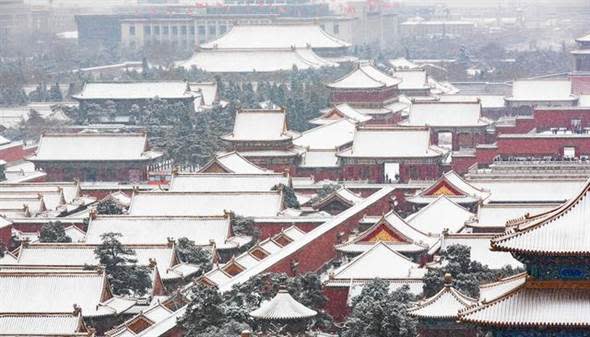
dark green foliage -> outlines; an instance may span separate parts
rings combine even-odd
[[[310,203],[313,204],[319,201],[334,192],[342,188],[342,185],[338,184],[325,184],[327,185],[322,185],[322,186],[317,192],[316,196],[310,200]]]
[[[257,227],[255,225],[254,219],[250,217],[246,217],[238,215],[232,213],[230,215],[232,228],[235,235],[239,235],[250,236],[255,240],[258,238],[259,234]]]
[[[51,101],[58,102],[63,100],[63,95],[59,86],[59,83],[56,82],[55,84],[50,87],[48,94],[48,100]]]
[[[113,232],[101,234],[102,243],[96,248],[94,252],[98,259],[100,264],[105,267],[105,271],[108,279],[112,287],[113,293],[117,295],[124,295],[141,296],[145,295],[152,284],[150,277],[150,271],[148,267],[138,265],[134,250],[124,247],[118,239],[123,235]]]
[[[43,225],[40,230],[39,241],[43,243],[65,243],[72,242],[72,239],[65,234],[64,228],[63,224],[59,221],[49,222]]]
[[[408,315],[408,310],[411,305],[414,298],[409,292],[409,288],[406,286],[389,293],[389,282],[377,279],[366,285],[363,289],[360,295],[353,299],[352,311],[345,323],[342,337],[416,337],[416,320]]]
[[[226,336],[221,331],[225,329],[237,336],[241,330],[249,328],[254,322],[248,313],[260,307],[263,301],[272,299],[277,293],[281,285],[285,285],[293,298],[311,309],[318,311],[319,315],[309,322],[309,328],[330,328],[332,320],[323,310],[327,300],[323,295],[321,289],[321,282],[318,275],[312,273],[290,278],[284,274],[267,273],[258,275],[243,283],[235,286],[229,291],[221,295],[213,288],[209,288],[199,285],[194,286],[191,290],[191,296],[192,300],[185,315],[178,321],[188,332],[187,336],[210,336],[214,332],[220,333],[216,336]],[[284,326],[274,326],[275,331],[285,331]]]
[[[429,269],[424,279],[424,297],[430,297],[437,293],[444,285],[444,276],[447,272],[453,276],[453,285],[465,294],[475,298],[479,297],[479,284],[488,282],[492,282],[504,277],[516,274],[523,270],[513,269],[509,265],[499,270],[492,270],[486,265],[471,260],[470,251],[469,247],[462,245],[450,245],[446,250],[441,252],[441,257],[445,262],[443,267],[439,269]]]
[[[184,237],[178,239],[176,243],[176,250],[182,262],[197,265],[200,267],[200,272],[201,274],[211,269],[212,265],[212,259],[211,255],[209,251],[200,247],[196,245],[194,241]]]
[[[283,184],[279,184],[279,185],[273,187],[272,190],[274,191],[278,190],[282,191],[283,195],[283,199],[286,207],[289,208],[299,209],[300,205],[296,195],[292,187]]]
[[[6,180],[6,169],[5,164],[1,164],[0,162],[0,181],[2,181]]]
[[[23,85],[25,84],[25,76],[20,64],[5,64],[0,61],[0,105],[16,106],[21,105],[26,105],[28,102],[28,98],[23,89]]]
[[[178,322],[184,329],[186,337],[200,336],[204,333],[211,332],[211,329],[220,329],[227,321],[225,315],[224,301],[220,293],[214,288],[197,284],[191,288],[189,298],[192,299],[187,308],[184,316],[180,318]]]
[[[123,214],[123,209],[116,203],[112,200],[110,199],[106,199],[99,202],[96,207],[96,210],[98,214],[109,215],[118,215]]]

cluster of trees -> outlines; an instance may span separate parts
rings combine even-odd
[[[260,108],[261,104],[279,106],[285,108],[287,112],[288,123],[290,130],[304,131],[314,126],[307,121],[318,116],[321,109],[327,108],[329,100],[329,90],[324,85],[342,76],[351,70],[349,67],[344,66],[333,69],[301,70],[295,68],[287,74],[286,79],[274,81],[244,82],[226,81],[218,80],[221,95],[226,99],[235,103],[244,108]]]
[[[25,82],[25,77],[19,63],[4,63],[0,62],[0,105],[15,106],[24,105],[28,103],[28,98],[23,89]]]
[[[471,260],[471,256],[470,247],[456,244],[450,246],[440,254],[443,264],[441,268],[433,268],[429,269],[425,276],[423,292],[425,297],[430,297],[437,293],[444,285],[444,275],[448,273],[452,275],[453,279],[453,284],[458,290],[471,297],[477,298],[479,295],[479,285],[483,283],[487,283],[495,281],[501,278],[516,274],[523,271],[522,269],[514,268],[508,265],[498,270],[491,269],[486,265],[482,265],[480,262]]]
[[[67,243],[72,242],[72,239],[66,235],[64,226],[59,220],[54,222],[48,222],[42,226],[39,235],[39,241],[43,243]]]
[[[258,275],[222,294],[214,288],[196,284],[191,288],[189,297],[192,299],[187,308],[185,315],[179,320],[179,324],[187,331],[186,336],[193,337],[205,337],[238,335],[242,330],[257,326],[248,313],[259,308],[262,302],[273,298],[278,292],[280,285],[284,285],[294,299],[319,313],[314,319],[309,322],[308,328],[312,329],[332,327],[332,317],[322,312],[327,300],[321,290],[321,281],[318,275],[311,273],[293,277],[289,277],[284,274],[269,273]],[[284,335],[287,327],[283,325],[264,326],[265,331],[272,335]]]
[[[124,213],[124,209],[111,199],[106,199],[97,203],[96,208],[96,210],[98,214],[109,215],[119,215]]]

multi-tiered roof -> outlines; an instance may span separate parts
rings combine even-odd
[[[511,334],[524,329],[533,329],[537,332],[541,326],[550,330],[543,335],[552,335],[551,329],[558,329],[563,333],[571,333],[590,327],[590,319],[587,314],[590,310],[590,290],[589,273],[587,267],[590,255],[590,229],[587,222],[590,218],[589,181],[577,195],[555,211],[532,221],[526,221],[510,227],[505,233],[492,239],[491,246],[493,250],[510,252],[517,258],[526,263],[527,275],[526,281],[499,297],[492,300],[485,299],[478,305],[461,311],[460,317],[462,321],[495,327]]]
[[[458,312],[478,302],[476,300],[465,295],[453,287],[451,275],[447,274],[445,277],[445,283],[443,288],[437,293],[435,295],[420,302],[413,308],[409,310],[409,314],[420,319],[431,319],[456,320]]]

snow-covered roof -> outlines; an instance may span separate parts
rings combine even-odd
[[[300,137],[296,138],[293,142],[294,144],[303,148],[317,150],[335,150],[353,142],[354,135],[356,128],[356,124],[346,119],[340,119],[327,124],[322,125],[303,132]]]
[[[517,226],[503,235],[496,237],[492,240],[492,247],[496,250],[518,253],[548,255],[590,255],[590,237],[586,220],[590,215],[590,201],[587,196],[590,191],[590,181],[588,181],[579,193],[557,210],[549,215],[531,223],[527,222]]]
[[[17,264],[27,265],[48,266],[74,266],[99,265],[98,259],[94,251],[97,247],[97,244],[87,244],[67,243],[65,244],[43,243],[28,244],[21,247],[18,255]],[[179,264],[173,245],[163,244],[157,245],[127,245],[124,247],[135,250],[135,257],[139,265],[149,266],[152,260],[156,262],[162,279],[176,279],[189,276],[174,272],[171,268]],[[198,267],[193,266],[192,273],[198,272]]]
[[[0,314],[0,335],[5,336],[60,336],[64,337],[69,336],[90,336],[83,321],[81,314],[73,313],[4,313]]]
[[[360,213],[368,207],[383,199],[388,197],[393,191],[393,187],[387,186],[369,196],[359,203],[351,207],[334,217],[330,220],[310,231],[270,256],[260,261],[256,266],[249,268],[232,279],[232,280],[220,287],[220,291],[224,292],[230,289],[233,285],[242,283],[254,276],[267,270],[278,262],[283,260],[324,235],[355,215]]]
[[[410,108],[408,119],[404,124],[415,126],[452,127],[471,127],[486,126],[492,123],[481,117],[481,106],[479,102],[414,102]]]
[[[574,39],[578,42],[590,42],[590,34],[586,35],[585,35],[581,37]]]
[[[508,101],[523,101],[527,102],[534,101],[572,101],[577,99],[577,96],[573,95],[572,92],[571,81],[567,80],[518,80],[513,82],[512,96],[504,98]]]
[[[214,50],[200,50],[187,60],[176,62],[176,66],[188,69],[195,67],[204,71],[212,73],[246,73],[255,72],[260,73],[282,71],[290,71],[295,67],[300,70],[311,69],[317,69],[323,67],[334,67],[339,65],[319,56],[310,49],[298,49],[260,50],[256,49],[250,50]]]
[[[337,156],[344,157],[387,158],[422,158],[426,157],[431,158],[442,156],[442,152],[431,146],[430,137],[430,132],[428,128],[404,127],[367,127],[358,127],[354,136],[352,148],[341,152]]]
[[[392,87],[399,84],[400,80],[385,73],[376,68],[371,62],[365,61],[360,61],[355,70],[341,78],[327,85],[329,88],[344,89],[366,89],[377,88]]]
[[[204,192],[200,193],[182,192],[139,192],[134,195],[129,210],[129,215],[146,216],[209,216],[222,215],[230,211],[242,216],[254,216],[258,217],[271,216],[276,216],[283,208],[282,194],[278,191],[272,191],[268,192]]]
[[[334,200],[339,200],[349,205],[353,205],[363,200],[364,198],[354,193],[345,187],[342,187],[337,190],[327,195],[314,203],[314,208],[322,208],[322,206],[327,204]]]
[[[556,328],[561,327],[569,329],[576,328],[590,328],[590,318],[587,314],[590,310],[590,292],[584,288],[579,288],[575,283],[569,287],[567,283],[563,283],[558,287],[546,288],[541,285],[536,286],[528,282],[501,297],[461,311],[459,317],[461,321],[489,326],[500,326],[504,328],[513,327],[539,327]]]
[[[416,229],[403,220],[393,210],[385,215],[371,227],[358,236],[347,242],[336,246],[337,251],[349,253],[361,253],[366,251],[372,247],[376,242],[382,242],[392,249],[399,252],[418,252],[427,250],[431,245],[435,243],[436,238],[430,237],[424,233]]]
[[[512,275],[497,281],[480,285],[480,301],[485,302],[490,302],[517,288],[526,282],[527,277],[527,273],[523,272],[518,274]]]
[[[362,113],[357,109],[352,107],[346,103],[341,103],[325,110],[321,116],[317,118],[310,120],[310,123],[318,125],[328,124],[340,119],[347,119],[353,122],[365,122],[370,120],[373,118],[370,116]]]
[[[426,71],[422,69],[413,69],[415,70],[395,71],[393,72],[393,76],[400,79],[401,81],[397,87],[401,90],[420,90],[429,89],[428,78]]]
[[[10,267],[4,266],[0,271],[0,293],[3,299],[0,303],[0,313],[58,313],[71,312],[75,303],[80,307],[85,317],[93,317],[117,314],[130,308],[135,302],[111,297],[110,290],[106,290],[107,283],[104,271],[90,271],[81,269],[60,269],[41,266],[37,268],[31,267]],[[116,300],[118,303],[109,303]],[[120,310],[115,309],[121,305]],[[108,304],[117,305],[115,307]]]
[[[444,195],[448,198],[458,203],[474,203],[480,200],[486,199],[489,195],[484,189],[476,187],[462,178],[461,176],[454,171],[450,171],[445,173],[433,184],[429,187],[421,191],[417,196],[410,197],[406,198],[413,203],[426,204],[437,198],[441,195]]]
[[[335,168],[339,167],[337,154],[337,150],[307,150],[301,154],[301,160],[298,167],[305,168],[326,168],[328,167]]]
[[[233,258],[225,264],[216,266],[215,268],[204,274],[201,280],[207,284],[212,284],[220,288],[233,281],[235,277],[255,267],[262,262],[272,258],[273,254],[280,252],[284,247],[288,247],[299,239],[304,236],[304,232],[294,226],[292,226],[258,243],[247,251],[238,256]]]
[[[517,180],[474,180],[467,180],[471,185],[484,190],[489,191],[490,195],[484,202],[489,203],[562,203],[576,195],[583,181],[577,180],[560,180],[556,179],[536,180],[525,180],[521,179]]]
[[[370,280],[376,278],[388,280],[389,279],[421,279],[427,270],[419,268],[419,265],[397,252],[388,245],[382,242],[373,243],[368,250],[356,257],[348,263],[335,270],[329,279],[341,279],[350,280],[359,279]]]
[[[341,40],[325,32],[319,25],[309,24],[286,24],[278,25],[275,24],[271,25],[234,25],[228,32],[216,39],[200,45],[202,49],[280,49],[303,48],[329,49],[350,47],[350,43]]]
[[[83,99],[87,100],[100,99],[122,100],[127,99],[131,100],[140,99],[151,99],[157,97],[163,99],[181,99],[194,97],[194,94],[189,90],[187,90],[187,83],[182,81],[164,81],[162,82],[122,82],[86,83],[79,94],[72,97],[79,99]]]
[[[232,133],[222,137],[223,139],[233,141],[249,140],[268,141],[278,141],[292,138],[292,135],[287,132],[286,112],[282,109],[274,110],[250,109],[244,109],[237,112]]]
[[[276,296],[269,301],[261,303],[260,308],[253,311],[250,314],[253,318],[267,320],[286,320],[310,318],[316,316],[317,312],[308,308],[294,299],[288,292],[286,289],[280,289]]]
[[[216,82],[190,82],[190,87],[192,91],[197,93],[201,96],[203,100],[203,104],[206,106],[212,106],[218,99],[218,88]]]
[[[450,275],[445,275],[446,278],[444,287],[435,295],[420,302],[414,307],[409,310],[409,314],[415,317],[423,319],[439,319],[456,320],[459,311],[477,303],[477,300],[469,297],[456,290],[452,285],[452,280],[449,279]]]
[[[408,224],[424,233],[431,235],[437,235],[441,233],[446,229],[453,233],[459,232],[469,220],[473,218],[475,215],[451,200],[444,195],[441,195],[435,200],[415,213],[410,215],[405,219]],[[445,217],[440,217],[442,213]]]
[[[271,191],[272,188],[280,184],[289,185],[289,177],[284,174],[275,173],[267,174],[243,174],[221,173],[198,173],[196,174],[182,174],[174,175],[170,183],[169,191],[174,192],[260,192]]]
[[[469,247],[471,251],[471,260],[479,262],[493,269],[499,269],[507,265],[514,267],[523,267],[522,263],[515,259],[510,253],[493,251],[490,248],[490,240],[497,234],[476,234],[466,233],[464,234],[446,234],[441,237],[440,242],[440,249],[444,250],[450,246],[459,244]]]
[[[94,219],[90,219],[86,235],[86,243],[91,244],[98,244],[102,242],[101,235],[111,232],[117,232],[123,234],[119,239],[122,244],[167,244],[169,238],[175,240],[184,237],[194,241],[198,246],[209,246],[213,240],[218,248],[223,248],[230,237],[231,231],[230,221],[229,217],[220,216],[216,217],[190,217],[152,216],[148,217],[138,216],[98,216]]]
[[[397,70],[398,69],[402,70],[405,69],[416,69],[420,68],[420,66],[402,57],[402,58],[391,59],[387,61],[393,68]]]
[[[478,207],[477,215],[475,221],[469,224],[470,227],[485,228],[505,228],[507,221],[522,217],[524,217],[526,214],[533,215],[546,212],[555,209],[558,205],[544,204],[484,204]]]
[[[113,133],[109,134],[80,133],[78,134],[46,134],[42,135],[36,152],[30,159],[32,161],[128,161],[151,160],[162,156],[162,152],[146,151],[147,143],[147,135],[136,133],[117,134]]]
[[[223,172],[225,173],[248,174],[270,174],[272,171],[259,167],[248,160],[238,153],[239,152],[229,152],[216,155],[216,157],[202,167],[199,171],[201,173],[219,173]]]

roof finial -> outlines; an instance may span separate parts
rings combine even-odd
[[[449,273],[445,273],[444,278],[444,283],[445,287],[450,287],[452,285],[453,281],[452,275]]]

